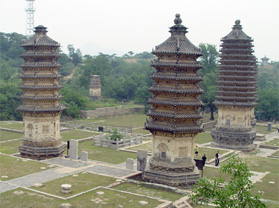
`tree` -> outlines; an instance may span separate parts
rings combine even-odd
[[[259,90],[258,93],[258,106],[256,106],[256,112],[258,113],[266,119],[270,120],[275,119],[279,120],[279,105],[278,107],[279,99],[279,94],[278,89],[274,88],[276,89]]]
[[[218,66],[217,61],[218,63],[218,55],[219,55],[216,48],[216,45],[201,43],[200,45],[199,43],[200,50],[201,48],[202,56],[200,61],[202,65],[202,66],[201,70],[199,72],[203,75],[204,75],[211,72],[217,72]]]
[[[74,65],[76,66],[80,63],[82,62],[82,55],[80,49],[75,50],[75,49],[72,44],[70,44],[66,47],[68,48],[69,56],[71,59]]]
[[[228,184],[223,182],[225,181],[221,179],[216,179],[210,180],[203,178],[204,179],[199,179],[196,185],[194,185],[193,190],[191,196],[192,200],[196,203],[200,202],[206,204],[210,202],[221,208],[251,208],[249,207],[258,208],[262,208],[267,207],[259,200],[259,196],[251,196],[251,190],[253,187],[252,183],[249,178],[252,174],[250,173],[247,165],[237,156],[231,156],[225,165],[222,166],[220,171],[229,175],[230,177]]]
[[[217,107],[212,103],[215,101],[216,91],[217,70],[218,66],[217,63],[218,57],[218,53],[215,45],[202,43],[198,46],[201,48],[202,54],[201,61],[202,67],[199,71],[200,74],[203,75],[203,81],[199,83],[201,87],[204,91],[204,93],[201,97],[203,102],[204,102],[205,106],[210,108],[211,115],[210,120],[214,120],[214,111]]]

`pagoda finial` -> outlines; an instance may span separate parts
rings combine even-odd
[[[181,25],[182,21],[181,17],[180,19],[180,15],[178,12],[175,16],[174,23],[177,25]]]
[[[242,29],[242,25],[240,25],[240,20],[236,20],[235,22],[235,26],[234,24],[233,29]]]

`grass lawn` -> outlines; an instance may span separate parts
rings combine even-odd
[[[66,142],[66,141],[71,139],[75,139],[75,140],[89,137],[94,135],[98,135],[97,133],[84,131],[80,130],[69,130],[71,131],[67,131],[61,132],[61,136],[63,141]]]
[[[257,125],[255,126],[257,133],[266,134],[268,134],[272,132],[275,132],[277,130],[273,128],[272,127],[271,131],[267,131],[267,126],[259,126]]]
[[[273,174],[277,174],[279,177],[279,161],[278,159],[259,157],[251,155],[241,154],[239,155],[248,166],[249,170],[254,171],[261,172],[265,172],[267,171]]]
[[[152,152],[152,140],[147,143],[138,145],[133,147],[127,148],[129,150],[137,151],[139,149],[145,150],[150,153]]]
[[[79,125],[77,124],[93,123],[101,125],[123,126],[125,126],[134,128],[141,127],[143,128],[144,124],[144,123],[148,117],[144,114],[137,113],[137,114],[124,115],[120,116],[107,117],[103,117],[96,119],[86,119],[74,120],[66,122],[64,123],[69,123]]]
[[[279,201],[279,175],[277,174],[269,174],[262,179],[262,182],[258,182],[255,184],[254,185],[254,189],[252,190],[252,194],[255,195],[259,195],[261,198],[266,199],[277,201]],[[269,183],[270,181],[272,182],[276,182],[273,184]],[[259,191],[263,191],[262,195],[261,193],[260,195]]]
[[[114,208],[118,207],[129,208],[139,208],[144,207],[149,208],[153,208],[157,206],[162,203],[157,200],[150,199],[145,197],[136,196],[131,194],[120,193],[120,192],[103,189],[99,189],[68,200],[66,201],[48,196],[36,193],[32,191],[22,189],[18,189],[15,191],[23,191],[23,194],[19,195],[14,194],[15,190],[7,192],[0,194],[1,201],[0,202],[0,207],[11,208],[24,208],[28,207],[37,208],[37,207],[44,208],[49,208],[60,207],[61,204],[66,203],[70,203],[73,207],[78,208],[90,207],[99,208]],[[139,201],[147,201],[149,205],[143,205],[139,204]],[[97,195],[97,191],[103,191],[105,195]]]
[[[0,130],[0,141],[5,141],[15,139],[22,138],[23,136],[23,134],[21,133],[10,132],[8,131]]]
[[[93,188],[100,186],[107,186],[115,182],[116,179],[111,177],[103,176],[95,174],[88,173],[86,174],[79,173],[77,177],[75,177],[72,175],[61,178],[45,183],[44,182],[44,186],[37,188],[32,187],[33,189],[52,194],[64,197],[68,197]],[[61,189],[61,185],[64,184],[71,184],[72,186],[72,192],[68,194],[65,194],[60,191]]]
[[[220,168],[206,167],[205,167],[203,171],[203,177],[209,179],[216,178],[214,179],[219,179],[221,177],[223,180],[228,181],[230,177],[229,176],[225,174],[220,172]]]
[[[96,146],[92,145],[92,141],[85,141],[79,143],[79,153],[80,155],[81,151],[87,151],[88,153],[88,158],[92,160],[95,160],[110,163],[115,164],[119,164],[125,162],[127,158],[132,158],[136,159],[137,156],[136,153],[132,153],[128,152],[118,151],[115,149],[103,147]]]
[[[279,157],[279,150],[277,151],[276,152],[272,154],[272,156],[276,156]]]
[[[1,155],[0,153],[0,170],[1,168],[0,175],[3,176],[8,176],[8,178],[6,179],[0,178],[0,180],[9,180],[15,178],[16,178],[30,174],[41,171],[43,171],[39,168],[43,167],[47,167],[48,169],[47,164],[35,161],[22,161],[25,159],[11,157],[9,156]]]
[[[150,134],[150,131],[146,130],[142,127],[141,128],[133,129],[132,132],[138,134],[144,134],[142,135]]]
[[[198,144],[202,144],[210,142],[212,142],[212,138],[210,133],[208,132],[204,132],[197,134],[195,137],[195,143]]]
[[[114,189],[130,192],[138,194],[145,195],[152,197],[163,199],[171,201],[175,201],[184,196],[173,192],[165,191],[162,189],[156,188],[152,188],[142,185],[133,184],[129,183],[124,183],[116,187],[114,187]]]
[[[268,145],[279,146],[279,138],[276,138],[272,140],[263,144]]]
[[[1,122],[0,125],[0,127],[12,129],[19,130],[23,131],[23,124],[22,122],[12,123]]]
[[[211,114],[209,113],[204,113],[203,115],[202,122],[204,123],[209,122],[214,120],[210,120],[210,118]],[[218,114],[217,113],[214,113],[214,118],[216,121]]]
[[[198,154],[199,152],[197,159],[202,159],[203,154],[205,154],[207,158],[207,161],[212,159],[215,158],[215,155],[218,150],[219,152],[219,157],[223,154],[229,152],[225,150],[223,150],[208,148],[199,147],[199,149]]]
[[[13,154],[18,152],[18,148],[22,143],[21,139],[18,140],[9,142],[1,143],[0,146],[0,152],[7,154]]]

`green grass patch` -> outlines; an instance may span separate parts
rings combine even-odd
[[[229,152],[225,150],[223,150],[208,148],[199,147],[199,149],[198,154],[199,152],[197,159],[202,159],[203,154],[205,154],[207,158],[207,161],[212,159],[215,158],[215,154],[216,154],[218,150],[219,152],[219,157],[223,154]]]
[[[23,123],[21,122],[13,123],[1,122],[0,125],[0,127],[12,129],[19,130],[23,131]]]
[[[43,171],[39,168],[43,167],[47,167],[48,170],[47,164],[41,163],[42,162],[30,161],[31,160],[26,161],[25,159],[20,158],[16,158],[8,156],[2,155],[0,153],[0,167],[1,171],[0,172],[1,176],[9,176],[7,177],[9,178],[5,179],[0,178],[2,180],[9,180],[15,178],[16,178],[30,174],[40,171]]]
[[[212,140],[211,133],[207,132],[203,132],[198,134],[195,136],[195,143],[198,144],[202,144],[212,142]]]
[[[276,138],[270,141],[265,143],[265,145],[279,146],[279,138]]]
[[[23,137],[23,133],[10,132],[8,131],[0,130],[0,141],[5,141],[14,139],[18,139]]]
[[[142,135],[150,134],[150,131],[146,130],[142,127],[142,128],[133,129],[132,132],[138,134],[144,134]]]
[[[107,186],[115,182],[116,179],[111,177],[103,176],[95,174],[87,173],[85,174],[79,173],[77,177],[71,175],[61,178],[45,183],[44,182],[44,186],[37,188],[31,187],[36,190],[64,197],[68,197],[93,188],[100,186]],[[61,190],[61,185],[64,184],[72,184],[71,193],[67,194],[62,193]]]
[[[203,115],[202,122],[204,123],[209,122],[214,120],[209,120],[211,119],[210,118],[211,114],[209,113],[204,113]],[[218,114],[216,113],[214,113],[214,119],[215,121],[217,118]]]
[[[103,208],[114,208],[118,207],[129,208],[139,208],[143,207],[148,208],[153,208],[157,206],[162,203],[157,200],[151,199],[145,197],[137,196],[131,194],[127,194],[111,190],[101,189],[95,190],[97,191],[92,191],[77,197],[75,197],[66,201],[48,196],[36,193],[32,191],[22,189],[18,189],[15,191],[23,191],[23,194],[19,195],[15,195],[14,192],[15,190],[7,192],[0,194],[0,207],[11,208],[15,208],[38,207],[42,208],[59,207],[63,203],[70,203],[73,207],[80,208],[86,207]],[[147,201],[148,205],[144,205],[139,204],[139,201]],[[104,195],[99,196],[96,192],[103,191]]]
[[[21,139],[18,140],[9,142],[1,143],[0,144],[0,152],[7,154],[13,154],[18,152],[18,149],[19,147],[22,143]]]
[[[254,189],[252,190],[252,194],[254,195],[258,195],[262,198],[277,201],[279,201],[279,175],[277,174],[269,174],[262,179],[262,182],[258,182],[254,184]],[[269,183],[270,181],[272,182],[276,182],[273,184]],[[262,192],[263,190],[263,193],[259,193],[259,191]]]
[[[248,166],[249,170],[254,171],[261,172],[265,172],[267,171],[273,174],[278,174],[279,176],[279,160],[277,159],[260,157],[252,155],[241,154],[239,155]]]
[[[274,153],[271,155],[274,156],[279,157],[279,150]]]
[[[203,173],[203,177],[208,179],[211,180],[213,178],[217,179],[221,178],[226,181],[229,181],[230,177],[229,176],[225,174],[220,172],[220,168],[206,167],[204,167]]]
[[[94,135],[98,135],[98,133],[90,132],[79,130],[71,130],[69,131],[61,132],[61,136],[63,141],[66,142],[66,141],[71,139],[75,139],[75,140],[89,137]]]
[[[144,114],[137,113],[137,114],[124,115],[120,116],[108,117],[103,117],[96,119],[86,119],[74,120],[66,122],[64,123],[77,124],[75,125],[89,123],[93,123],[97,125],[103,126],[107,125],[118,126],[125,126],[134,128],[141,127],[143,128],[144,124],[144,123],[148,117]]]
[[[265,126],[259,126],[257,125],[255,126],[257,133],[266,134],[268,134],[276,131],[277,130],[272,128],[271,131],[268,131],[267,128],[269,127]]]
[[[124,191],[130,192],[138,194],[145,195],[152,197],[158,198],[171,201],[175,201],[183,197],[183,195],[168,191],[163,190],[163,189],[147,187],[147,186],[139,184],[124,183],[120,185],[115,187],[114,188],[114,189]]]
[[[140,149],[141,149],[146,151],[150,153],[152,153],[152,140],[148,142],[143,144],[142,144],[132,147],[126,149],[136,151]]]
[[[88,158],[92,160],[95,160],[110,163],[115,164],[119,164],[125,162],[127,158],[131,158],[136,159],[137,156],[136,153],[125,152],[123,151],[118,151],[115,149],[103,147],[96,146],[92,145],[92,141],[85,141],[79,143],[79,153],[80,155],[81,151],[87,151],[88,153]]]

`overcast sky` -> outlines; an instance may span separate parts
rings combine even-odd
[[[188,27],[187,37],[196,45],[200,43],[208,43],[215,44],[219,49],[220,39],[229,33],[236,19],[240,19],[244,32],[254,39],[254,47],[256,58],[261,58],[265,55],[273,61],[279,61],[279,0],[273,0],[170,0],[142,0],[138,1],[128,0],[35,0],[35,26],[39,25],[43,25],[47,27],[49,36],[60,43],[63,51],[67,52],[67,44],[73,44],[75,48],[80,48],[84,54],[94,51],[103,50],[101,52],[108,53],[119,52],[119,55],[131,51],[138,53],[151,50],[170,36],[169,27],[173,25],[173,21],[176,13],[180,13],[183,21],[182,24]],[[0,0],[0,32],[14,32],[25,34],[26,20],[26,14],[25,9],[27,5],[26,0]]]

